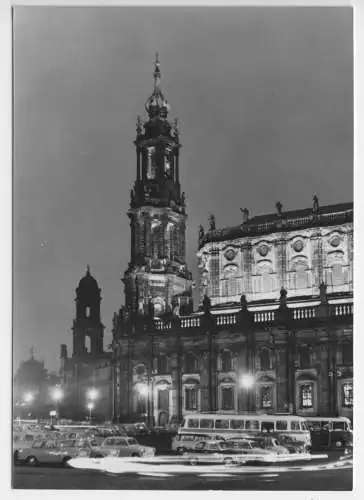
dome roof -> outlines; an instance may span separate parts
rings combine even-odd
[[[99,292],[99,288],[98,284],[96,280],[90,273],[90,268],[88,265],[87,268],[86,275],[80,280],[79,285],[77,291],[79,293],[83,293],[85,292],[90,293],[94,292]]]

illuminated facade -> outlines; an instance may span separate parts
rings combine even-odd
[[[352,415],[353,395],[352,341],[353,335],[353,204],[320,207],[316,195],[310,208],[286,212],[277,202],[276,213],[250,217],[247,209],[242,210],[243,220],[239,226],[217,230],[214,216],[210,216],[208,232],[200,226],[198,257],[200,276],[200,306],[197,312],[192,313],[191,278],[185,262],[185,201],[179,182],[179,134],[177,126],[168,122],[169,107],[160,89],[160,66],[157,58],[154,75],[155,85],[153,93],[147,102],[148,122],[137,120],[137,179],[131,194],[129,215],[131,227],[131,261],[124,277],[126,303],[113,319],[113,415],[115,420],[144,419],[159,425],[180,420],[185,413],[196,411],[286,411],[303,415]],[[248,376],[251,383],[244,383]]]

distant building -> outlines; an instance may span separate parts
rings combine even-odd
[[[89,416],[88,404],[93,402],[92,416],[99,420],[110,420],[112,416],[112,385],[111,354],[104,351],[103,343],[104,327],[101,321],[100,311],[101,299],[101,289],[100,289],[88,266],[86,274],[80,281],[76,293],[76,316],[72,326],[73,336],[73,352],[71,357],[68,356],[67,345],[61,345],[61,368],[62,386],[64,393],[61,409],[61,417],[82,420]],[[91,390],[95,391],[96,396],[91,402],[89,396]]]
[[[14,377],[13,392],[13,396],[14,416],[23,417],[43,418],[47,417],[54,404],[52,401],[52,391],[56,386],[60,384],[60,378],[57,374],[48,372],[45,368],[44,362],[36,360],[32,348],[30,359],[21,363]]]

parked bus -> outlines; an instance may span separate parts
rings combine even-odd
[[[312,448],[317,449],[321,448],[338,449],[343,448],[347,446],[351,446],[353,442],[353,434],[350,419],[345,417],[307,417],[306,422],[311,434]]]
[[[194,413],[185,416],[179,429],[179,434],[218,434],[227,439],[244,435],[251,435],[263,432],[275,432],[283,436],[287,436],[293,440],[304,444],[306,448],[311,448],[311,439],[310,432],[303,417],[287,414],[231,414],[209,413]]]

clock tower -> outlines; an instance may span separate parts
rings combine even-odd
[[[124,274],[126,309],[130,315],[144,315],[150,313],[152,307],[155,317],[169,312],[177,306],[191,308],[192,302],[192,295],[191,291],[192,277],[187,268],[185,246],[186,218],[185,194],[181,191],[179,172],[179,156],[181,147],[177,119],[172,124],[168,119],[169,105],[162,92],[160,84],[161,80],[160,62],[157,54],[154,66],[154,89],[145,106],[148,116],[146,122],[137,117],[136,139],[134,143],[136,148],[136,180],[131,191],[130,206],[128,213],[131,230],[131,257],[128,268]]]

